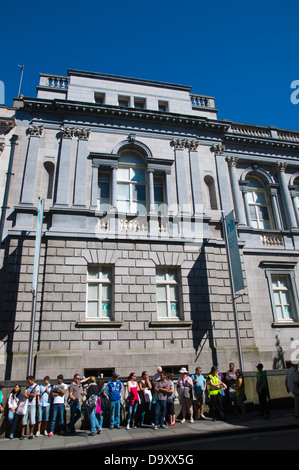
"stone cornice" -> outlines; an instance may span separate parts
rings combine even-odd
[[[51,113],[63,115],[76,114],[96,117],[101,118],[131,120],[161,124],[171,126],[175,126],[195,128],[215,133],[223,133],[229,128],[229,124],[219,121],[197,116],[149,110],[141,110],[134,108],[123,108],[116,106],[56,99],[52,100],[35,98],[26,98],[25,96],[22,111],[26,111],[30,113]]]

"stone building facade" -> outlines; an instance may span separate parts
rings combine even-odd
[[[71,70],[65,76],[41,74],[36,98],[22,97],[14,102],[14,108],[1,108],[9,117],[0,129],[2,214],[1,219],[1,326],[0,373],[5,380],[23,379],[26,370],[32,306],[32,285],[38,200],[44,200],[44,212],[34,337],[34,373],[37,378],[62,372],[67,378],[76,373],[109,376],[114,369],[124,377],[134,370],[138,375],[144,370],[154,373],[158,364],[176,373],[183,365],[193,370],[199,363],[205,372],[216,362],[222,370],[232,361],[238,364],[236,333],[226,249],[223,236],[222,215],[234,210],[245,287],[237,297],[238,324],[245,370],[253,370],[258,362],[263,362],[266,368],[283,368],[290,359],[299,338],[298,271],[299,237],[299,170],[298,165],[299,133],[278,129],[218,120],[214,97],[193,94],[188,86]]]

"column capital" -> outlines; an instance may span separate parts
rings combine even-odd
[[[223,155],[225,150],[225,145],[221,143],[222,144],[215,144],[211,146],[212,150],[215,154],[216,155]]]
[[[277,171],[281,172],[285,172],[287,167],[287,163],[285,162],[276,162],[276,167]]]
[[[64,138],[72,138],[74,135],[75,129],[71,127],[65,126],[61,126],[61,136]]]
[[[239,160],[239,158],[235,156],[227,156],[226,159],[227,162],[230,167],[236,167]]]
[[[78,138],[79,139],[84,140],[88,140],[91,132],[91,130],[86,128],[77,128],[76,130],[76,134]]]
[[[43,125],[30,125],[27,131],[30,136],[38,137],[42,136],[44,128]]]

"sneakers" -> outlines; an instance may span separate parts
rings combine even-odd
[[[40,431],[37,431],[36,433],[36,437],[39,437],[40,435]]]
[[[194,419],[192,417],[190,420],[190,423],[194,423]]]
[[[155,425],[153,429],[156,430],[158,430],[158,426]]]
[[[52,430],[48,435],[48,437],[52,437],[54,434]]]
[[[126,429],[129,430],[130,429],[130,425],[128,424],[127,423]]]
[[[181,421],[181,423],[186,423],[184,422],[186,421],[184,417]]]

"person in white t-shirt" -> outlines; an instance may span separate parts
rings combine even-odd
[[[59,415],[59,434],[64,436],[64,422],[65,400],[65,396],[68,386],[63,383],[63,375],[57,375],[57,384],[53,386],[51,392],[51,396],[53,399],[52,417],[51,426],[49,437],[53,437],[57,415]]]
[[[29,439],[33,439],[33,430],[36,423],[36,405],[37,401],[36,397],[39,393],[39,386],[35,382],[33,376],[27,376],[28,385],[25,390],[24,394],[24,398],[28,400],[28,405],[26,414],[23,417],[22,426],[22,430],[20,440],[24,439],[25,431],[27,426],[28,418],[29,416],[30,428],[30,432]]]
[[[38,430],[36,433],[36,437],[40,436],[41,426],[43,420],[44,422],[44,435],[48,435],[47,430],[50,412],[51,396],[50,398],[51,390],[50,377],[45,375],[44,380],[44,384],[40,386],[39,394],[38,415]]]

